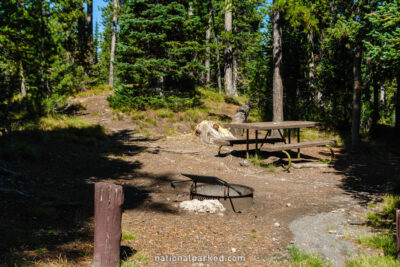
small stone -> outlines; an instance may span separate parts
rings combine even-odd
[[[272,242],[273,241],[275,242],[279,240],[275,238],[272,238]]]
[[[231,249],[234,254],[236,252],[236,248],[234,248],[232,247]]]
[[[291,207],[291,203],[288,203],[287,202],[286,207]]]
[[[280,227],[280,225],[277,221],[276,223],[274,223],[275,228],[276,227]]]
[[[240,164],[239,162],[240,166],[242,166],[246,167],[250,165],[249,161],[247,160],[242,160],[241,162],[240,160]]]

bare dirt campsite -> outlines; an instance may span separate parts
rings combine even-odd
[[[128,114],[111,111],[106,100],[107,93],[81,95],[74,100],[74,105],[80,107],[73,117],[66,115],[41,122],[41,128],[26,129],[15,133],[14,139],[25,144],[33,143],[29,149],[19,149],[17,157],[5,163],[1,161],[1,203],[2,266],[90,266],[93,254],[93,197],[94,183],[101,181],[122,185],[125,196],[123,208],[121,254],[123,266],[305,266],[295,260],[302,257],[330,266],[343,266],[357,254],[380,255],[384,250],[368,246],[359,241],[360,237],[369,235],[372,229],[367,226],[366,212],[377,212],[381,205],[384,189],[381,189],[399,173],[399,151],[388,148],[385,154],[348,154],[341,143],[335,148],[335,159],[330,166],[318,160],[330,154],[324,147],[303,148],[301,159],[293,159],[295,166],[288,173],[277,163],[267,163],[270,154],[261,154],[259,159],[250,156],[248,167],[240,163],[246,158],[245,145],[223,148],[219,157],[218,146],[201,143],[193,128],[202,119],[210,118],[224,124],[216,114],[233,115],[240,106],[219,101],[213,102],[214,110],[173,113],[163,110]],[[214,176],[232,184],[241,184],[254,188],[253,205],[241,212],[226,211],[214,213],[201,213],[182,210],[179,204],[189,199],[190,184],[171,186],[172,181],[188,179],[180,173]],[[326,135],[322,130],[305,130],[302,139],[307,140],[338,137]],[[307,167],[307,161],[315,164]],[[276,161],[280,153],[274,155]]]

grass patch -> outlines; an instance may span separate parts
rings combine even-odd
[[[228,104],[231,104],[239,106],[241,105],[240,103],[236,98],[228,96],[224,96],[224,102]]]
[[[177,133],[176,128],[174,127],[165,126],[163,130],[166,135],[173,135]]]
[[[388,255],[395,256],[396,252],[396,239],[394,235],[390,234],[378,235],[380,234],[372,234],[368,235],[363,235],[358,237],[358,243],[363,244],[377,248],[382,249],[385,255]]]
[[[142,253],[137,253],[125,261],[121,262],[121,267],[136,267],[140,266],[145,265],[148,263],[148,257],[146,254]]]
[[[204,111],[200,109],[189,109],[184,113],[183,117],[181,117],[183,121],[185,121],[197,123],[201,121],[205,118],[207,117],[207,113]]]
[[[249,155],[249,159],[248,159],[251,164],[257,167],[261,167],[265,168],[268,172],[275,172],[277,171],[277,167],[275,163],[264,163],[264,158],[261,157],[261,156],[254,154],[256,155]]]
[[[367,223],[369,226],[390,228],[394,222],[395,218],[395,210],[400,208],[400,196],[389,195],[384,198],[383,204],[381,208],[381,211],[377,213],[373,213],[369,212],[367,214]]]
[[[387,256],[376,256],[364,255],[360,255],[350,260],[346,263],[346,267],[394,267],[399,266],[399,262],[394,259],[393,257]]]
[[[313,254],[309,254],[295,247],[290,247],[290,255],[291,257],[290,262],[290,266],[297,267],[320,267],[331,266],[331,264],[325,262],[319,255]]]
[[[111,91],[113,88],[105,84],[101,85],[99,85],[93,86],[93,87],[89,89],[78,93],[77,96],[80,97],[87,97],[96,95],[100,95],[105,92],[107,91]]]
[[[305,141],[324,140],[334,140],[336,141],[338,145],[342,145],[344,142],[340,136],[330,131],[325,131],[315,128],[305,128],[301,129],[300,134],[301,141]],[[292,137],[293,139],[297,138],[297,134],[295,134],[292,130]]]
[[[170,118],[174,117],[175,113],[168,109],[161,109],[156,111],[156,116],[160,118]]]
[[[122,234],[121,240],[124,241],[133,241],[137,240],[137,234],[135,232],[127,231],[123,231]]]
[[[131,118],[133,119],[131,120],[143,120],[148,116],[144,113],[137,113],[133,114]]]
[[[221,103],[224,102],[224,96],[219,94],[218,92],[210,90],[203,89],[199,89],[199,91],[201,94],[203,100],[208,100],[208,101]]]

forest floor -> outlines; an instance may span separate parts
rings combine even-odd
[[[91,261],[93,245],[93,182],[104,181],[120,184],[124,187],[125,199],[122,223],[125,266],[284,266],[290,265],[289,246],[295,246],[310,252],[319,254],[335,266],[343,266],[346,258],[368,248],[360,247],[356,242],[358,234],[368,231],[363,222],[369,203],[379,202],[383,197],[382,181],[398,174],[399,154],[393,154],[390,159],[364,155],[350,156],[341,147],[335,148],[336,158],[331,167],[291,169],[289,173],[277,168],[266,168],[252,165],[243,168],[240,164],[246,154],[238,152],[217,157],[217,147],[201,143],[193,131],[194,122],[182,120],[163,119],[159,121],[147,120],[148,129],[128,115],[112,111],[108,106],[105,93],[98,95],[78,97],[75,102],[85,107],[76,114],[83,120],[102,127],[90,126],[82,133],[75,129],[69,128],[48,132],[37,145],[45,147],[45,151],[32,161],[13,161],[6,166],[10,169],[19,171],[22,183],[15,185],[14,199],[1,199],[3,206],[2,214],[9,219],[2,222],[2,230],[12,225],[14,238],[20,249],[10,249],[5,266],[12,261],[22,265],[33,262],[38,265],[54,265],[89,266]],[[189,185],[171,188],[170,181],[186,179],[180,173],[216,176],[230,183],[244,184],[255,189],[253,207],[240,213],[226,212],[219,214],[200,214],[184,211],[179,208],[179,202],[189,199]],[[319,162],[317,158],[326,157],[326,148],[310,148],[302,150],[303,159],[297,161]],[[157,262],[157,258],[189,255],[206,257],[205,261],[193,262]],[[232,116],[238,107],[230,104],[224,104],[216,113]],[[224,258],[224,262],[212,261],[206,256]],[[70,140],[52,141],[77,135]]]

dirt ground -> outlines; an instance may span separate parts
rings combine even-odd
[[[92,194],[93,182],[107,181],[123,185],[125,194],[125,202],[122,222],[123,230],[135,233],[135,240],[123,241],[123,245],[130,248],[128,255],[140,264],[148,266],[287,266],[288,246],[292,245],[301,246],[302,240],[295,239],[292,223],[306,216],[336,212],[339,208],[346,215],[337,225],[346,222],[346,227],[360,223],[358,215],[362,216],[365,211],[365,204],[370,201],[379,201],[381,190],[359,181],[371,177],[371,164],[363,162],[354,165],[355,159],[346,155],[341,148],[335,148],[336,159],[332,167],[293,169],[289,173],[278,168],[273,173],[264,168],[252,166],[242,167],[240,163],[246,154],[235,151],[231,154],[227,153],[221,157],[217,157],[217,147],[200,143],[189,127],[181,125],[179,133],[159,139],[145,137],[135,132],[135,122],[125,115],[116,120],[103,95],[77,99],[85,108],[80,114],[84,119],[102,125],[108,129],[108,134],[118,141],[118,145],[102,148],[97,151],[76,151],[65,158],[63,165],[47,162],[45,170],[32,168],[31,176],[40,177],[53,175],[62,180],[66,187],[61,187],[49,184],[49,189],[54,187],[57,192],[76,192],[77,196]],[[244,184],[255,189],[253,207],[240,213],[227,211],[222,214],[198,214],[179,210],[179,202],[189,199],[189,186],[171,187],[170,181],[187,179],[180,173],[215,176],[230,183]],[[71,265],[86,266],[90,265],[93,233],[92,202],[91,195],[76,200],[87,203],[78,214],[74,208],[67,207],[66,216],[78,217],[80,224],[73,229],[54,229],[68,235],[46,247],[49,256],[56,257],[61,253]],[[224,257],[224,262],[205,259],[199,262],[163,262],[173,256]],[[303,157],[314,162],[322,155],[326,156],[324,148],[302,149]],[[379,177],[395,170],[397,162],[379,162],[374,164],[388,164],[379,168]],[[39,260],[43,259],[36,250],[27,248],[23,257],[33,254]],[[328,232],[330,225],[328,220],[321,229]],[[59,147],[50,152],[55,158]],[[237,262],[228,260],[241,260],[243,255],[246,260]],[[322,239],[320,243],[332,241]],[[331,244],[318,244],[322,247]]]

